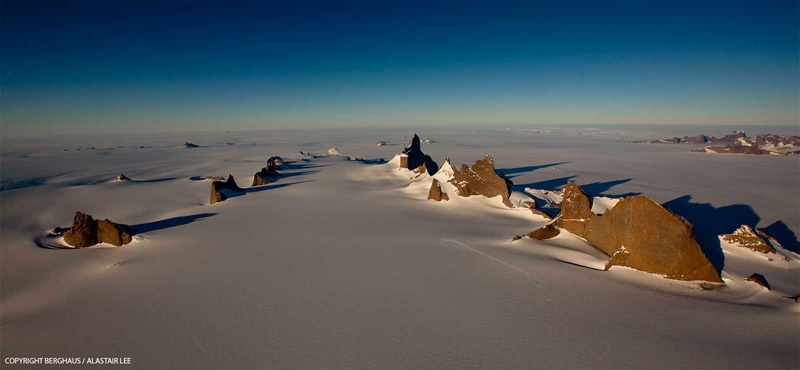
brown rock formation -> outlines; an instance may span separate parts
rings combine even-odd
[[[97,225],[95,220],[89,215],[77,211],[74,219],[72,228],[64,234],[64,241],[76,248],[82,248],[91,246],[98,243],[97,234]]]
[[[425,163],[422,164],[412,171],[414,172],[414,173],[419,175],[424,174],[428,172]]]
[[[267,177],[266,173],[265,172],[265,168],[259,172],[254,175],[254,178],[252,183],[251,186],[267,185],[267,184],[271,183]]]
[[[548,224],[548,225],[525,234],[525,236],[535,239],[542,240],[550,239],[560,234],[560,230],[552,224]]]
[[[659,204],[643,196],[633,196],[622,199],[612,208],[600,215],[592,214],[590,199],[579,186],[570,182],[565,186],[561,212],[557,218],[555,225],[582,238],[611,257],[606,268],[616,265],[629,267],[639,270],[663,275],[670,279],[683,280],[703,280],[713,282],[721,282],[718,272],[709,261],[694,238],[693,227],[689,222],[667,210]]]
[[[746,281],[750,281],[760,285],[768,290],[771,290],[770,286],[766,279],[763,275],[756,273],[754,273],[746,279]]]
[[[433,178],[432,183],[427,199],[437,201],[443,201],[441,200],[448,201],[449,199],[447,193],[443,191],[439,182]]]
[[[414,170],[424,164],[429,175],[435,174],[438,170],[438,165],[432,160],[430,156],[425,155],[421,150],[420,138],[415,134],[413,138],[410,141],[408,147],[404,149],[401,159],[400,167],[412,170]]]
[[[99,242],[103,242],[118,246],[130,243],[132,239],[130,227],[114,223],[106,219],[97,221],[97,237]]]
[[[453,168],[453,177],[449,182],[455,186],[459,195],[465,197],[473,195],[482,195],[490,198],[497,196],[501,196],[504,204],[510,208],[513,206],[509,199],[510,193],[510,181],[496,173],[492,156],[487,156],[482,159],[477,161],[470,168],[462,164],[460,171]]]
[[[722,137],[723,138],[710,137],[708,141],[714,143],[732,143],[736,142],[740,138],[746,138],[746,134],[742,130],[738,130],[731,133]]]
[[[768,236],[762,232],[753,230],[749,225],[743,225],[731,234],[719,235],[723,240],[734,245],[750,249],[757,252],[766,253],[777,253],[768,240]]]
[[[72,228],[67,231],[64,235],[64,241],[75,248],[82,248],[92,246],[99,243],[107,243],[118,246],[130,243],[132,239],[130,227],[126,225],[114,223],[106,219],[97,221],[93,219],[90,215],[80,212],[76,212]]]
[[[771,134],[763,134],[757,136],[756,140],[756,144],[759,146],[767,145],[782,146],[789,146],[800,147],[800,136],[782,136]]]
[[[115,177],[112,181],[130,181],[132,180],[123,174],[118,175],[120,176]]]
[[[224,192],[227,191],[239,192],[243,191],[236,183],[232,175],[229,175],[228,179],[224,182],[220,181],[213,181],[211,187],[210,204],[212,204],[223,201],[228,198],[227,197]]]

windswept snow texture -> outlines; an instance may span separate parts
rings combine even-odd
[[[0,161],[3,185],[0,195],[1,341],[3,357],[131,357],[134,368],[797,368],[800,336],[800,305],[780,296],[800,292],[798,257],[786,242],[800,234],[800,157],[707,156],[687,153],[684,147],[625,144],[635,133],[620,130],[533,128],[487,130],[378,129],[223,133],[20,141],[4,140]],[[426,201],[432,177],[397,168],[398,145],[375,146],[377,140],[404,144],[414,132],[437,139],[435,144],[423,143],[423,151],[441,165],[447,155],[455,167],[492,154],[498,170],[514,181],[512,201],[517,204],[548,191],[549,200],[558,203],[556,191],[572,179],[595,197],[612,197],[641,193],[669,206],[695,223],[699,240],[721,246],[717,235],[731,232],[743,224],[779,231],[783,247],[775,257],[723,244],[726,287],[703,291],[697,283],[673,281],[624,268],[602,271],[608,256],[566,232],[548,241],[510,239],[547,223],[524,206],[509,209],[497,198],[455,196],[445,165],[435,176],[450,195],[450,201]],[[76,210],[131,225],[136,235],[133,243],[118,248],[50,249],[42,242],[53,227],[69,227]],[[186,181],[194,177],[232,174],[242,186],[274,154],[284,158],[281,179],[209,206],[209,181]],[[744,279],[755,272],[768,278],[772,292]],[[612,206],[614,201],[594,197],[595,213]],[[362,160],[326,154],[333,148]],[[121,173],[137,181],[108,182]],[[180,145],[186,141],[199,145],[190,151]]]

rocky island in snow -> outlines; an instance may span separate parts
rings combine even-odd
[[[772,155],[787,155],[800,154],[800,136],[783,136],[772,134],[760,134],[754,139],[748,137],[744,131],[738,130],[719,138],[702,134],[690,137],[685,135],[683,138],[675,137],[668,139],[641,141],[634,141],[634,143],[654,143],[677,144],[710,144],[701,149],[691,150],[694,152],[703,152],[723,154]]]

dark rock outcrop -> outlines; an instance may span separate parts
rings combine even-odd
[[[443,191],[439,182],[434,178],[431,185],[427,199],[437,201],[443,201],[441,200],[448,201],[449,199],[447,193]]]
[[[273,156],[269,158],[268,157],[267,163],[265,167],[270,173],[272,178],[273,177],[281,176],[281,174],[277,172],[277,171],[281,169],[282,164],[283,166],[283,160],[281,157],[277,156]]]
[[[123,174],[118,175],[120,176],[115,177],[112,181],[116,182],[117,181],[130,181],[132,180]]]
[[[510,181],[495,171],[494,163],[492,157],[488,155],[482,159],[477,161],[470,167],[462,164],[460,171],[453,168],[453,177],[449,182],[455,186],[459,196],[467,197],[473,195],[482,195],[489,198],[497,196],[501,196],[504,204],[510,208],[513,206],[509,199],[510,193]]]
[[[750,281],[760,285],[768,290],[771,290],[771,288],[765,277],[762,275],[757,273],[753,273],[753,274],[749,276],[746,280],[746,281]]]
[[[430,156],[424,154],[421,150],[420,138],[415,134],[409,143],[409,147],[405,148],[401,156],[401,160],[400,167],[412,170],[416,169],[424,164],[429,175],[435,174],[438,170],[438,164],[432,160]]]
[[[731,244],[741,247],[747,248],[757,252],[766,253],[777,253],[769,241],[770,237],[759,230],[758,231],[754,230],[748,225],[743,225],[731,234],[726,234],[720,235],[721,239]]]
[[[199,146],[193,143],[187,142],[184,145],[185,148],[198,148]]]
[[[704,134],[700,134],[698,135],[690,137],[688,136],[683,137],[680,141],[681,143],[698,144],[702,144],[708,142],[709,138],[705,135]]]
[[[592,214],[590,199],[577,184],[570,182],[565,186],[561,212],[553,224],[582,238],[611,257],[606,268],[616,265],[629,267],[642,271],[659,274],[671,279],[682,280],[701,280],[713,282],[722,282],[718,272],[707,258],[694,238],[693,227],[688,221],[674,214],[659,204],[643,196],[634,196],[623,198],[612,208],[599,215]]]
[[[281,158],[276,156],[268,158],[267,165],[254,175],[254,178],[251,186],[265,185],[274,181],[270,179],[274,179],[282,175],[277,171],[280,169],[280,165],[283,163]]]
[[[227,181],[213,181],[211,185],[210,204],[212,204],[226,200],[229,197],[225,194],[227,191],[234,192],[242,192],[243,190],[236,183],[232,175],[229,175]]]
[[[121,224],[117,224],[106,219],[97,221],[93,219],[90,215],[80,212],[76,212],[72,227],[64,235],[64,241],[75,248],[83,248],[92,246],[101,243],[108,243],[116,246],[120,246],[130,243],[132,239],[132,234],[129,226]]]
[[[254,178],[252,183],[251,186],[257,186],[270,184],[272,182],[267,178],[269,177],[267,171],[266,173],[266,168],[262,168],[262,170],[254,175]]]

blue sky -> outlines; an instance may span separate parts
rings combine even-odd
[[[490,124],[494,125],[619,124],[742,124],[797,125],[800,114],[800,1],[771,2],[680,1],[568,2],[240,2],[36,2],[18,3],[2,1],[0,116],[3,136],[68,132],[72,133],[361,126]]]

